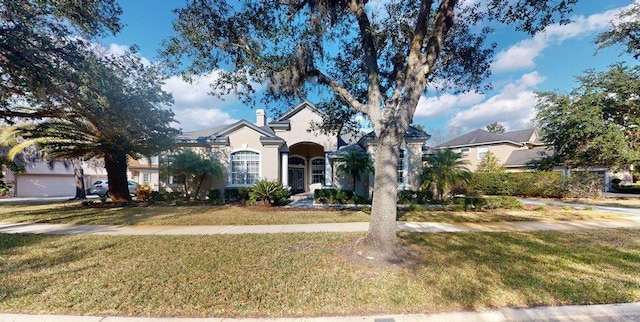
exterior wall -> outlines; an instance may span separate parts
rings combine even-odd
[[[469,152],[463,154],[463,158],[462,159],[468,162],[467,169],[471,171],[476,171],[478,166],[482,159],[478,157],[480,148],[485,147],[497,157],[503,165],[507,161],[512,151],[524,148],[509,144],[501,144],[499,145],[491,145],[475,146],[469,147]],[[460,152],[463,150],[460,148],[455,148],[454,151],[456,152]]]
[[[317,114],[308,108],[304,108],[290,118],[290,131],[283,131],[277,130],[276,135],[284,139],[288,146],[291,146],[297,143],[308,142],[312,142],[320,145],[324,147],[325,151],[333,151],[337,150],[337,138],[314,132],[308,132],[311,122],[322,122],[322,117]]]
[[[280,181],[279,168],[280,170],[279,163],[280,162],[278,146],[263,146],[260,140],[261,134],[247,127],[243,127],[229,134],[229,144],[228,148],[229,158],[234,151],[235,152],[245,150],[247,150],[260,153],[260,169],[259,178],[268,180],[277,181]],[[229,159],[228,157],[226,171],[230,172]],[[227,182],[230,182],[228,178]]]

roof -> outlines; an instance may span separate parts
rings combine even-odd
[[[183,133],[177,137],[177,141],[184,143],[196,143],[205,142],[226,144],[228,140],[228,135],[234,131],[242,127],[247,127],[261,134],[261,141],[272,143],[279,142],[284,142],[280,137],[276,136],[274,131],[268,126],[264,126],[260,127],[245,120],[241,120],[231,124],[214,127],[202,130]]]
[[[532,137],[536,131],[533,127],[530,129],[501,133],[494,133],[481,129],[477,129],[436,146],[439,148],[451,148],[458,147],[482,145],[500,143],[508,143],[521,146],[526,143],[531,142]]]
[[[540,160],[546,157],[551,156],[554,154],[551,148],[540,147],[540,148],[513,150],[509,157],[505,162],[504,165],[506,167],[517,167],[528,166],[531,162]]]
[[[405,133],[404,138],[407,141],[427,141],[432,136],[425,132],[413,126],[409,126],[409,127]],[[359,141],[361,144],[363,141],[374,140],[376,137],[374,131],[371,131],[363,136]]]

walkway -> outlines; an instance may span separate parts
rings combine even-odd
[[[369,222],[357,222],[355,223],[332,223],[310,224],[226,226],[161,226],[127,225],[118,226],[112,225],[84,225],[29,223],[0,223],[0,233],[68,234],[117,235],[195,235],[293,233],[328,232],[359,232],[368,231]],[[630,216],[613,219],[600,220],[565,221],[498,222],[492,223],[460,223],[410,222],[397,222],[397,228],[401,231],[427,233],[480,231],[486,232],[525,231],[562,231],[586,229],[625,228],[640,227],[640,216]]]

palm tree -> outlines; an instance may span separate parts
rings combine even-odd
[[[462,159],[462,153],[457,153],[450,149],[446,149],[442,150],[438,150],[427,158],[427,166],[423,168],[421,179],[423,183],[423,187],[429,187],[433,182],[436,186],[437,197],[442,200],[444,196],[444,192],[454,185],[461,182],[467,182],[470,177],[470,171],[464,167],[468,162]]]
[[[94,158],[103,158],[109,182],[109,194],[113,201],[128,201],[132,198],[129,194],[127,179],[127,156],[138,159],[144,156],[148,157],[169,149],[173,142],[173,137],[179,132],[168,125],[173,121],[173,113],[163,107],[171,102],[171,96],[161,89],[162,77],[157,66],[145,66],[133,52],[128,52],[121,56],[99,57],[94,54],[86,54],[84,69],[77,72],[81,85],[77,90],[76,104],[68,107],[64,117],[45,119],[33,124],[25,124],[5,129],[1,140],[5,142],[18,138],[24,139],[12,147],[10,154],[14,156],[26,147],[36,145],[49,158],[69,159],[80,158],[87,160]]]
[[[360,151],[350,151],[341,155],[338,159],[340,163],[337,168],[338,175],[350,175],[352,179],[352,185],[354,194],[355,194],[356,182],[362,174],[370,173],[374,171],[373,164],[368,154],[364,152]]]
[[[189,189],[189,184],[195,185],[195,189],[192,196],[197,199],[201,188],[205,178],[208,176],[215,178],[219,178],[223,176],[223,165],[216,159],[210,159],[204,158],[190,150],[185,150],[179,154],[172,156],[168,165],[162,168],[161,173],[164,178],[170,175],[175,175],[184,176],[184,189],[185,195],[188,199],[190,196]]]

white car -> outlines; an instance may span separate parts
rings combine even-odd
[[[90,194],[96,194],[96,195],[109,197],[109,185],[107,180],[98,180],[93,183],[93,184],[90,190]],[[137,188],[138,184],[136,182],[128,180],[128,189],[130,194],[132,195],[136,195]]]

